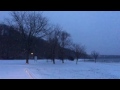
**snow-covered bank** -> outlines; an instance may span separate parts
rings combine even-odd
[[[33,79],[119,79],[120,77],[120,63],[103,63],[97,62],[99,63],[89,62],[85,62],[81,60],[80,60],[76,66],[76,61],[68,61],[68,60],[63,64],[61,61],[57,60],[56,59],[56,64],[54,64],[50,61],[48,62],[45,60],[38,60],[37,62],[33,62],[35,61],[33,60],[28,61],[31,63],[27,64],[26,65],[25,60],[0,60],[0,79]]]

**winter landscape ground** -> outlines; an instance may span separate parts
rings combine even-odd
[[[59,60],[56,60],[56,64],[53,64],[50,59],[47,63],[47,60],[37,60],[37,62],[36,62],[33,60],[29,60],[29,64],[27,64],[26,65],[25,60],[0,60],[0,79],[119,79],[120,77],[120,63],[110,63],[96,62],[98,63],[92,62],[84,62],[81,58],[76,66],[76,61],[70,61],[66,60],[64,64]]]

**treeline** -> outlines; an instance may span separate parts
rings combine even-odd
[[[64,63],[64,59],[68,59],[73,60],[76,58],[77,59],[76,64],[77,64],[79,58],[86,58],[87,56],[87,54],[84,46],[80,46],[79,44],[75,44],[72,42],[70,34],[64,30],[58,25],[53,25],[49,23],[47,18],[42,15],[42,13],[20,11],[19,12],[15,11],[13,12],[11,12],[12,19],[8,20],[9,21],[5,24],[0,24],[0,59],[22,59],[26,58],[26,63],[28,63],[29,58],[33,58],[33,56],[37,56],[38,58],[51,59],[55,65],[55,60],[56,58],[59,59]]]

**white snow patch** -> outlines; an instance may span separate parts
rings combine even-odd
[[[49,59],[48,63],[47,60],[37,60],[37,62],[34,62],[34,60],[29,60],[29,64],[27,64],[26,65],[25,60],[0,60],[0,79],[119,79],[120,77],[120,63],[104,63],[96,62],[98,63],[92,62],[84,62],[84,60],[79,60],[78,64],[76,66],[76,61],[71,61],[65,60],[65,61],[64,65],[60,60],[56,60],[56,64],[53,64]]]

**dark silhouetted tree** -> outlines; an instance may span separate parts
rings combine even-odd
[[[96,64],[96,61],[99,55],[99,53],[95,51],[92,51],[91,54],[91,55],[94,59]]]
[[[52,33],[48,35],[47,40],[49,44],[48,52],[47,50],[46,54],[47,52],[47,57],[51,59],[52,59],[54,65],[55,63],[55,58],[58,57],[58,53],[60,45],[59,44],[60,37],[61,29],[57,24],[56,26],[54,26],[52,31],[54,31]]]
[[[73,44],[73,46],[76,58],[76,65],[78,63],[78,59],[82,57],[82,56],[85,51],[85,47],[83,46],[78,45],[80,44]]]
[[[48,30],[51,30],[48,24],[48,22],[47,18],[43,16],[41,12],[29,11],[13,11],[11,12],[12,20],[12,26],[15,26],[17,30],[21,33],[23,40],[25,40],[24,46],[25,44],[26,58],[26,62],[28,65],[29,61],[28,63],[30,53],[31,53],[32,48],[31,46],[33,42],[33,38],[34,36],[42,38],[43,37],[49,34],[51,32]]]
[[[64,59],[66,55],[65,51],[65,47],[66,49],[68,45],[69,46],[71,42],[70,41],[70,34],[65,31],[61,31],[60,36],[60,46],[59,53],[60,51],[59,55],[60,54],[59,56],[62,61],[62,63],[64,63]]]

